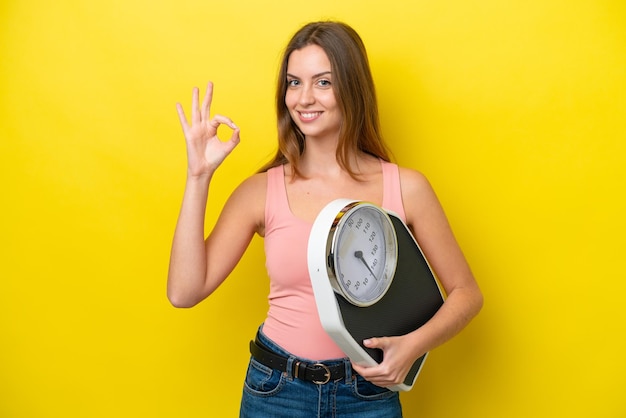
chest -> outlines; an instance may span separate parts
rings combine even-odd
[[[378,205],[382,205],[383,199],[383,187],[382,174],[373,176],[364,181],[358,181],[350,178],[346,179],[325,180],[323,179],[309,179],[299,180],[292,182],[287,181],[285,185],[289,207],[293,215],[302,220],[313,222],[319,213],[327,204],[333,200],[342,198],[367,201]]]

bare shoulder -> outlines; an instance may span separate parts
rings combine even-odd
[[[267,181],[267,173],[264,172],[255,174],[245,179],[237,188],[234,192],[243,193],[249,195],[254,195],[258,197],[258,195],[265,195],[266,191]]]
[[[264,228],[264,220],[266,196],[267,184],[267,173],[257,173],[245,179],[233,192],[226,203],[222,214],[238,214],[239,222],[245,222],[244,219],[253,225],[257,233],[263,236]]]
[[[437,217],[443,214],[439,201],[427,177],[422,173],[414,169],[400,167],[399,169],[403,203],[407,218],[407,222],[412,228],[416,228],[420,221],[432,218],[433,216]]]
[[[416,170],[409,168],[403,167],[399,167],[399,172],[403,195],[404,195],[406,190],[409,194],[422,192],[426,189],[432,189],[428,180],[424,174]]]

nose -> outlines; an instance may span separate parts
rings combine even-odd
[[[302,86],[304,87],[300,90],[299,103],[302,105],[310,105],[314,103],[315,101],[313,86]]]

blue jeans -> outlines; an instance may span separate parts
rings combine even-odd
[[[344,363],[346,372],[345,378],[320,385],[293,377],[291,372],[281,372],[264,366],[251,357],[246,376],[241,404],[240,418],[351,418],[402,418],[402,412],[398,393],[374,385],[352,371],[350,362],[345,358],[321,362],[329,366]],[[318,362],[293,356],[264,335],[260,328],[257,337],[258,341],[276,353],[289,358],[289,366],[298,361],[313,363]]]

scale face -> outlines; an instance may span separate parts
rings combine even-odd
[[[337,215],[328,235],[329,241],[327,245],[328,253],[328,268],[329,278],[334,289],[345,297],[352,304],[362,307],[370,306],[379,301],[386,293],[391,285],[397,262],[397,243],[395,231],[392,222],[385,212],[373,205],[366,203],[354,202],[346,205]]]
[[[370,203],[345,199],[339,199],[330,203],[320,212],[313,225],[308,244],[308,268],[319,314],[323,328],[353,362],[369,366],[382,362],[382,350],[365,348],[361,341],[371,337],[396,336],[410,333],[424,324],[435,314],[444,301],[442,290],[419,246],[402,220],[395,214]],[[403,383],[390,389],[397,391],[411,390],[428,352],[414,363]]]

